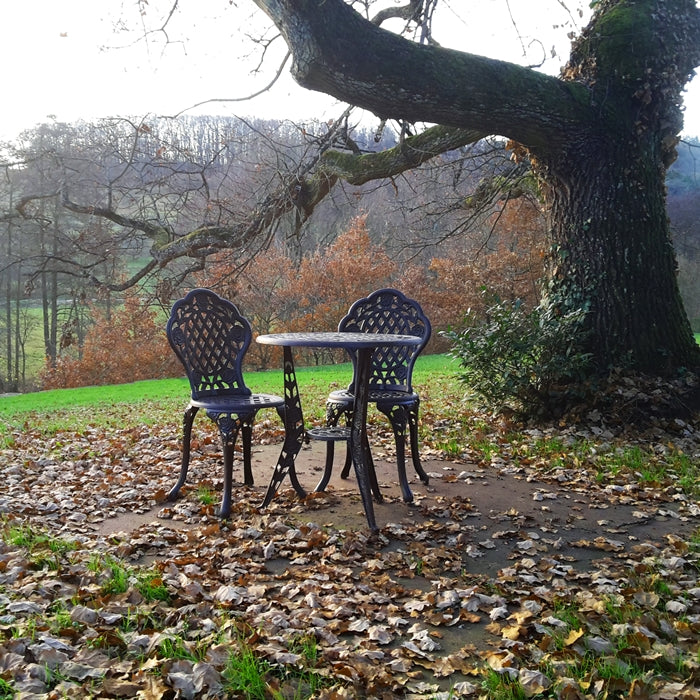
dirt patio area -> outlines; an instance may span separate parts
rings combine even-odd
[[[187,683],[191,697],[218,697],[224,660],[217,655],[245,631],[258,656],[285,668],[294,663],[297,639],[312,633],[322,655],[324,672],[335,678],[334,697],[420,698],[477,697],[486,668],[514,676],[531,689],[570,682],[565,678],[548,679],[538,670],[543,651],[559,639],[575,663],[585,664],[591,649],[611,663],[617,646],[600,634],[617,635],[620,607],[644,611],[644,625],[637,624],[626,652],[640,655],[640,634],[671,660],[682,651],[689,664],[696,658],[699,595],[697,554],[690,544],[700,524],[700,505],[672,483],[645,485],[644,479],[598,481],[594,472],[557,466],[557,459],[531,461],[520,446],[507,444],[488,462],[452,461],[426,446],[422,461],[431,483],[423,485],[407,465],[415,502],[402,502],[390,440],[372,442],[384,502],[374,506],[379,533],[370,534],[354,476],[340,479],[341,453],[327,492],[299,499],[287,480],[266,510],[259,508],[282,443],[253,447],[254,488],[234,484],[231,518],[223,522],[215,515],[223,484],[220,445],[216,435],[203,436],[195,446],[187,484],[173,504],[164,499],[177,478],[181,453],[177,432],[139,427],[105,432],[93,431],[42,441],[24,435],[13,450],[6,450],[0,508],[20,526],[74,542],[77,547],[37,569],[35,552],[7,544],[0,579],[4,583],[13,629],[30,630],[37,618],[50,627],[57,611],[68,605],[81,626],[80,638],[66,644],[58,666],[72,688],[86,682],[76,670],[99,674],[105,686],[136,698],[136,691],[158,686],[153,697],[171,697],[174,684]],[[168,590],[167,604],[142,600],[134,585],[124,593],[105,593],[114,564],[129,570],[132,582],[151,570]],[[48,682],[29,673],[50,652],[28,647],[17,650],[16,686],[43,698]],[[301,450],[296,463],[300,482],[311,492],[322,474],[326,445],[314,442]],[[159,645],[168,634],[209,653],[202,664],[165,659]],[[665,700],[695,686],[694,669],[655,681]],[[94,638],[118,645],[120,657],[94,650]],[[160,675],[143,674],[143,648],[145,644]],[[122,626],[125,616],[139,626],[124,637]],[[240,455],[236,455],[234,481],[241,479]],[[585,683],[600,683],[589,671]]]
[[[409,460],[407,467],[414,503],[403,502],[393,459],[376,458],[376,469],[384,501],[373,505],[380,532],[379,547],[391,547],[395,535],[402,535],[403,528],[423,525],[427,531],[451,521],[461,523],[453,544],[462,550],[465,567],[470,573],[494,576],[514,557],[521,557],[530,552],[542,556],[548,553],[570,562],[578,569],[592,560],[637,547],[640,542],[662,542],[668,537],[687,537],[700,525],[700,506],[657,499],[658,491],[640,489],[637,485],[608,487],[592,492],[587,478],[579,485],[575,474],[553,471],[550,479],[532,476],[524,469],[497,462],[486,468],[467,463],[427,458],[422,463],[431,480],[427,486],[420,482]],[[342,530],[369,532],[354,474],[345,480],[340,478],[343,449],[337,451],[334,471],[326,494],[311,494],[305,501],[297,498],[287,479],[269,509],[290,516],[296,521]],[[97,528],[100,535],[133,531],[152,521],[164,518],[176,526],[187,527],[194,525],[178,507],[191,498],[197,486],[197,469],[192,469],[189,493],[173,504],[160,504],[144,513],[127,513],[103,521]],[[297,471],[301,484],[311,491],[322,475],[326,447],[318,442],[303,447],[297,459]],[[279,445],[254,447],[253,470],[257,484],[249,492],[249,502],[259,504],[279,451]],[[233,479],[240,478],[238,454]]]

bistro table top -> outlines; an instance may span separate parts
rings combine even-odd
[[[261,344],[294,347],[336,347],[352,349],[369,348],[384,346],[407,345],[417,345],[423,341],[419,336],[395,334],[333,331],[334,332],[297,332],[266,334],[257,336],[256,341]]]

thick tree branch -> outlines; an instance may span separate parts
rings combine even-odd
[[[393,148],[382,152],[359,155],[337,151],[327,151],[322,158],[322,170],[329,176],[336,176],[354,185],[360,185],[373,180],[395,176],[424,163],[434,157],[446,152],[477,141],[488,135],[485,131],[470,130],[439,126],[434,126],[418,135],[405,140]]]
[[[165,244],[173,235],[172,230],[168,227],[161,224],[157,224],[144,220],[124,216],[109,208],[101,207],[90,205],[81,205],[70,200],[66,192],[61,192],[62,206],[75,213],[92,215],[101,217],[111,221],[125,228],[132,228],[141,231],[158,246]]]
[[[318,203],[324,199],[337,181],[337,177],[320,172],[307,178],[297,177],[288,179],[280,189],[267,197],[263,201],[243,223],[232,226],[207,226],[198,228],[150,252],[161,267],[175,259],[187,256],[192,257],[202,257],[218,251],[230,249],[237,250],[243,249],[254,241],[259,248],[264,248],[271,238],[275,226],[281,217],[291,212],[296,212],[299,225],[303,224],[311,214]]]
[[[241,249],[255,241],[262,247],[279,219],[290,212],[295,212],[300,227],[311,215],[316,207],[330,192],[340,178],[356,186],[372,180],[395,176],[419,165],[440,154],[478,140],[486,134],[480,132],[436,126],[384,152],[359,155],[352,153],[329,150],[324,152],[319,162],[307,165],[303,173],[286,180],[282,187],[264,199],[245,221],[235,226],[207,226],[196,229],[152,251],[160,267],[177,258],[203,256],[225,249]]]
[[[439,126],[432,127],[415,136],[407,138],[393,148],[377,153],[365,153],[330,150],[329,145],[336,142],[345,127],[347,113],[319,140],[318,154],[285,178],[275,190],[271,192],[240,222],[227,225],[204,225],[178,236],[169,225],[122,214],[108,206],[84,205],[71,200],[65,190],[51,195],[61,194],[61,204],[73,213],[101,217],[122,227],[142,232],[151,242],[151,260],[128,281],[115,285],[106,285],[113,289],[125,289],[156,269],[165,267],[174,260],[190,257],[199,266],[208,255],[224,250],[242,250],[263,249],[272,238],[279,219],[293,213],[295,225],[299,230],[340,179],[354,185],[360,185],[369,181],[396,176],[441,154],[476,141],[485,136],[486,132]],[[24,197],[18,208],[24,213],[27,205],[34,197]]]
[[[574,82],[568,82],[510,63],[439,47],[420,45],[381,29],[363,18],[341,0],[253,0],[270,17],[284,36],[294,56],[292,71],[295,78],[302,86],[325,93],[371,111],[381,117],[435,123],[505,136],[532,148],[567,142],[571,131],[593,118],[588,89]]]
[[[119,212],[107,193],[103,204],[82,204],[69,195],[66,183],[48,194],[25,196],[17,206],[18,214],[29,216],[29,204],[36,199],[59,196],[63,208],[76,214],[99,217],[127,230],[138,232],[150,241],[150,260],[126,281],[111,283],[98,280],[92,271],[103,259],[98,256],[91,262],[76,266],[75,274],[114,290],[125,289],[140,281],[146,276],[176,260],[187,258],[198,268],[202,266],[207,256],[225,250],[238,250],[245,257],[265,248],[272,239],[280,220],[292,214],[292,223],[297,233],[340,179],[354,185],[360,185],[369,181],[394,177],[441,154],[479,140],[487,132],[440,126],[434,126],[403,140],[393,148],[374,153],[361,153],[347,136],[347,111],[322,134],[315,138],[313,154],[293,171],[280,178],[277,185],[248,213],[234,222],[202,224],[190,230],[176,231],[173,224],[159,219],[152,208],[144,207],[141,214]],[[338,145],[349,150],[330,150]]]

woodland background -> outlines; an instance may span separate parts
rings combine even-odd
[[[217,253],[213,263],[193,260],[142,273],[148,250],[128,226],[64,207],[66,200],[99,203],[105,198],[118,197],[122,210],[163,223],[173,232],[236,217],[236,212],[254,207],[271,183],[288,175],[325,134],[326,124],[200,117],[135,122],[123,118],[92,123],[44,124],[3,147],[4,174],[0,186],[4,208],[23,214],[0,223],[0,244],[4,252],[0,266],[0,391],[107,384],[182,374],[162,332],[170,304],[192,286],[206,286],[235,301],[257,332],[333,329],[354,300],[382,286],[394,286],[420,301],[437,331],[459,326],[468,310],[483,314],[495,299],[518,300],[529,306],[536,305],[545,256],[545,224],[536,187],[526,167],[515,163],[505,141],[491,138],[447,154],[398,178],[359,187],[346,186],[319,206],[302,231],[292,215],[281,221],[272,238],[235,253]],[[694,330],[700,330],[700,277],[696,274],[700,249],[700,181],[697,167],[700,144],[697,139],[681,143],[667,179],[668,201],[682,295]],[[362,151],[387,149],[402,138],[388,127],[375,134],[357,127],[345,142]],[[278,366],[277,349],[253,344],[246,359],[250,368]],[[303,361],[312,365],[336,360],[328,351],[309,351]],[[445,352],[448,344],[436,331],[427,352]]]

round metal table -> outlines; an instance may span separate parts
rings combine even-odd
[[[292,347],[340,348],[357,352],[354,392],[355,403],[349,438],[351,455],[362,500],[369,527],[374,531],[378,529],[375,520],[369,470],[371,459],[368,446],[366,424],[368,403],[370,363],[373,352],[380,347],[403,345],[418,345],[422,339],[416,336],[393,334],[337,332],[307,332],[270,334],[257,336],[256,342],[268,345],[282,346],[284,351],[285,440],[262,506],[268,505],[288,473],[293,486],[302,498],[306,493],[297,480],[294,462],[303,442],[305,433],[302,411],[292,354]]]

